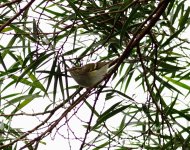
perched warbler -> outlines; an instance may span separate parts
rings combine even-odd
[[[88,88],[88,87],[92,87],[100,81],[101,81],[106,74],[108,70],[109,64],[109,62],[98,62],[96,63],[90,63],[80,67],[74,67],[69,69],[68,71],[69,71],[71,75],[74,79],[80,86]]]

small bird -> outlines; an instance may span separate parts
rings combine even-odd
[[[80,67],[74,67],[69,69],[68,71],[69,71],[71,75],[77,83],[81,86],[86,88],[91,87],[92,87],[102,80],[103,78],[106,74],[108,70],[110,62],[99,62],[95,63],[90,63]]]

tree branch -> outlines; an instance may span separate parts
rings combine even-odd
[[[30,7],[35,0],[31,0],[24,8],[20,9],[21,10],[6,22],[2,25],[0,27],[0,32],[7,26],[10,24],[12,24],[10,23],[23,13],[26,9]]]

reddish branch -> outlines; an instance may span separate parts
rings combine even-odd
[[[2,25],[0,27],[0,32],[7,26],[10,24],[18,17],[27,9],[30,7],[35,0],[31,0],[24,8],[20,9],[21,10],[17,13],[15,15]],[[19,2],[19,1],[18,0],[18,2]]]
[[[15,3],[18,3],[22,1],[20,0],[13,0],[12,2],[8,2],[1,5],[0,4],[0,8],[1,8],[11,5]]]

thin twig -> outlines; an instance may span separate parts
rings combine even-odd
[[[2,8],[13,4],[21,2],[21,0],[13,0],[13,1],[5,3],[1,5],[0,4],[0,8]]]
[[[21,10],[17,13],[15,15],[2,25],[0,27],[0,32],[7,26],[10,24],[18,17],[27,9],[30,7],[35,0],[31,0],[24,8],[20,9]]]

